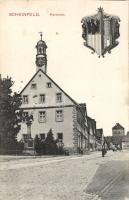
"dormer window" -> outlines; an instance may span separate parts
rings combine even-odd
[[[47,82],[47,88],[51,88],[52,86],[51,82]]]
[[[32,83],[31,85],[31,89],[36,89],[37,87],[36,83]]]

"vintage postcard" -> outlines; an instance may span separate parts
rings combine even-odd
[[[128,14],[129,10],[129,1],[120,0],[116,1],[88,0],[0,0],[0,112],[0,200],[66,200],[70,199],[75,200],[129,200],[129,50],[129,18]]]

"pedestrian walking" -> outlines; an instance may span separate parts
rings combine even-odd
[[[105,155],[105,148],[102,148],[102,157],[106,156]]]

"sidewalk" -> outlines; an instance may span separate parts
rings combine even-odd
[[[22,156],[17,159],[17,157],[10,156],[2,157],[4,159],[0,161],[0,171],[2,170],[19,169],[29,167],[36,167],[55,163],[59,163],[67,161],[74,160],[72,161],[81,160],[90,161],[98,159],[99,161],[102,157],[101,152],[99,151],[95,152],[93,152],[87,155],[80,155],[62,156],[44,156],[38,157],[40,156],[35,157],[29,156],[30,157]],[[108,152],[103,160],[103,162],[107,162],[112,156],[116,155],[117,158],[117,153],[113,154],[115,153],[111,151],[109,152]]]
[[[65,157],[76,157],[80,156],[78,157],[85,156],[89,156],[94,154],[94,155],[102,152],[99,151],[94,151],[96,152],[89,152],[86,154],[75,154],[67,156],[63,155],[44,155],[38,156],[32,155],[34,156],[30,155],[25,156],[27,155],[0,155],[0,162],[5,162],[21,159],[28,159],[32,158],[30,159],[45,158],[58,158],[62,157],[60,158]]]
[[[87,152],[86,154],[73,154],[68,156],[64,155],[43,155],[39,156],[33,155],[0,155],[0,162],[3,161],[8,161],[17,159],[21,159],[36,158],[46,158],[61,157],[70,157],[81,156],[79,157],[84,156],[88,156],[100,154],[100,155],[102,154],[101,151],[89,151],[91,152]],[[107,153],[112,152],[111,150],[109,151],[107,151]]]
[[[85,155],[80,155],[63,156],[30,156],[0,156],[0,170],[18,169],[21,168],[36,166],[46,165],[47,164],[54,163],[63,162],[67,160],[74,160],[81,159],[92,160],[95,158],[100,158],[101,156],[101,152],[92,152],[91,154]]]

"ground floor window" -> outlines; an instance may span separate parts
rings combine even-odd
[[[40,138],[41,140],[45,140],[46,136],[45,137],[45,133],[40,133]]]
[[[57,133],[57,138],[61,143],[63,140],[63,133]]]
[[[46,121],[46,111],[40,111],[39,114],[39,122],[41,122],[45,123]]]
[[[90,143],[90,149],[93,149],[93,144]]]
[[[28,140],[28,147],[33,147],[33,140]]]

